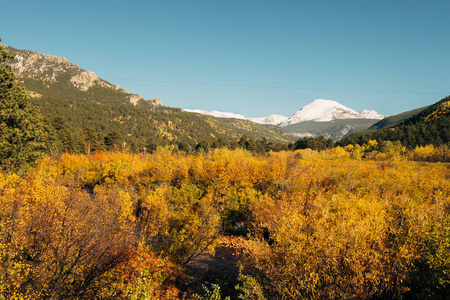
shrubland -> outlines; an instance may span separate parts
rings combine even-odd
[[[240,149],[231,150],[223,148],[190,155],[168,146],[145,155],[122,152],[96,152],[91,155],[66,154],[44,158],[37,166],[19,175],[9,172],[0,176],[0,299],[219,299],[228,295],[240,299],[310,299],[445,298],[450,288],[450,166],[438,160],[447,154],[446,149],[429,146],[408,150],[391,144],[385,152],[376,151],[380,146],[373,143],[343,148],[339,147],[318,151],[309,149],[275,152],[259,155]],[[239,235],[247,243],[238,265],[240,272],[231,286],[220,288],[223,283],[213,277],[208,280],[215,285],[203,294],[200,279],[190,268],[199,257],[220,248],[220,239]]]

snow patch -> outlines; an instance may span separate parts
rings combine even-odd
[[[221,118],[228,118],[241,119],[248,120],[248,118],[242,115],[228,112],[210,111],[203,110],[197,109],[182,109],[187,112],[197,113],[201,114],[208,115]]]
[[[380,120],[385,118],[386,116],[383,115],[379,113],[374,110],[373,110],[364,109],[360,111],[360,114],[364,116],[365,118],[370,119],[378,119]]]
[[[273,114],[268,117],[258,118],[250,118],[249,120],[253,121],[253,122],[261,124],[278,125],[284,122],[289,118],[287,116]]]

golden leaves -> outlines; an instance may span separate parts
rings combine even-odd
[[[65,154],[57,159],[46,158],[36,169],[21,177],[14,174],[0,177],[0,293],[9,297],[87,297],[98,293],[111,297],[177,296],[179,289],[165,279],[182,272],[180,265],[188,264],[204,253],[213,252],[222,233],[246,236],[252,251],[246,251],[242,272],[249,275],[269,298],[291,299],[302,298],[349,298],[394,297],[408,290],[426,272],[444,288],[449,281],[444,272],[449,265],[448,211],[450,195],[449,165],[406,161],[406,157],[430,161],[438,151],[430,146],[408,152],[395,148],[392,157],[402,152],[402,159],[371,161],[362,156],[377,147],[376,141],[370,141],[357,151],[352,147],[330,149],[320,152],[310,150],[270,153],[264,156],[255,156],[243,150],[216,149],[206,154],[187,155],[166,147],[146,156],[127,153],[96,153],[90,156]]]

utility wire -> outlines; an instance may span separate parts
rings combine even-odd
[[[194,82],[182,81],[165,81],[155,80],[141,79],[119,78],[103,78],[109,80],[120,80],[140,82],[148,82],[155,83],[174,84],[194,85],[211,86],[232,87],[247,88],[252,88],[275,89],[298,90],[306,90],[329,91],[356,92],[382,93],[399,93],[422,94],[446,94],[449,92],[441,92],[419,91],[399,91],[377,90],[370,90],[348,89],[343,89],[321,88],[299,87],[278,86],[256,85],[227,84],[215,83]]]

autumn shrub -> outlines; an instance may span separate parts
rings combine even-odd
[[[160,258],[148,248],[142,247],[125,262],[106,272],[102,277],[98,284],[97,293],[96,297],[103,299],[134,299],[138,300],[143,299],[179,299],[181,291],[176,286],[179,279],[185,277],[180,266],[170,262],[169,260]]]
[[[1,237],[1,274],[0,281],[3,288],[2,294],[8,298],[42,299],[49,298],[75,298],[85,296],[92,292],[91,287],[105,272],[127,259],[133,251],[134,238],[127,222],[117,217],[122,212],[121,204],[118,198],[105,199],[91,195],[79,189],[70,189],[60,184],[58,174],[58,168],[53,167],[53,162],[47,160],[42,163],[39,168],[20,180],[15,177],[7,178],[0,194],[0,200],[3,208],[0,219],[2,228]]]
[[[172,210],[169,220],[168,229],[168,233],[170,237],[170,247],[167,252],[179,263],[185,265],[197,257],[204,252],[212,252],[217,242],[219,231],[219,215],[212,202],[214,198],[208,194],[203,196],[202,191],[192,184],[173,191],[172,196],[172,200],[169,204]]]
[[[238,297],[238,299],[245,300],[263,300],[267,299],[264,296],[262,289],[258,283],[255,278],[249,275],[241,274],[240,273],[238,279],[239,283],[235,287],[238,292],[239,292]]]
[[[436,281],[441,283],[440,291],[448,290],[445,268],[449,254],[431,255],[432,251],[442,253],[446,246],[442,231],[434,231],[435,225],[442,229],[438,216],[448,218],[449,193],[448,170],[445,166],[415,163],[395,162],[381,169],[379,163],[344,160],[327,162],[316,160],[298,160],[297,167],[301,172],[298,178],[287,176],[285,186],[272,195],[262,195],[252,208],[254,220],[253,238],[260,243],[260,248],[250,259],[247,265],[257,269],[252,271],[263,288],[268,298],[295,299],[302,298],[392,298],[409,292],[418,286],[412,282],[424,277],[426,268],[417,268],[421,264],[432,265],[430,261],[435,262],[432,272]],[[414,294],[421,294],[415,289]]]
[[[422,299],[430,298],[435,299],[445,299],[450,294],[450,259],[449,255],[450,251],[450,219],[447,217],[441,218],[437,222],[433,222],[420,248],[420,257],[416,260],[409,279],[409,284],[412,288],[409,292],[411,298]]]
[[[424,146],[418,146],[411,151],[409,151],[407,155],[409,160],[417,161],[440,162],[450,162],[450,153],[449,149],[447,145],[442,145],[438,147],[434,147],[433,145],[428,145]]]
[[[144,244],[149,246],[156,251],[163,249],[168,249],[170,246],[169,235],[168,231],[170,214],[169,205],[168,201],[172,190],[167,186],[163,186],[154,189],[154,190],[145,191],[136,204],[136,209],[135,213],[137,221],[137,228],[136,226],[139,241]]]
[[[426,145],[428,146],[417,146],[414,150],[410,152],[410,156],[411,160],[420,161],[432,161],[435,152],[435,148],[431,145]]]
[[[220,235],[240,235],[249,241],[249,248],[240,255],[241,278],[235,270],[236,294],[242,299],[326,299],[331,298],[354,299],[445,297],[450,287],[449,256],[450,168],[447,163],[431,163],[446,155],[445,147],[420,149],[404,152],[401,145],[372,142],[364,145],[315,151],[310,149],[291,151],[271,152],[258,156],[244,150],[215,149],[206,153],[187,154],[169,147],[159,148],[147,155],[117,152],[96,152],[89,156],[69,154],[43,160],[39,166],[24,175],[7,174],[0,177],[0,294],[5,298],[32,298],[165,299],[192,298],[195,292],[201,296],[225,297],[226,289],[214,288],[205,294],[192,290],[183,290],[184,283],[194,280],[185,273],[187,266],[193,267],[199,257],[213,257]]]

